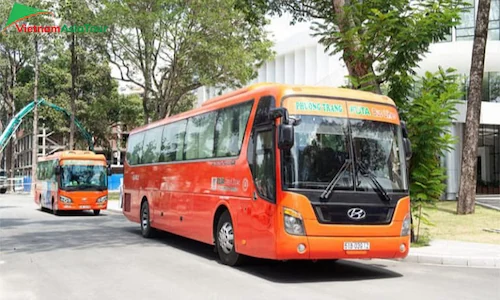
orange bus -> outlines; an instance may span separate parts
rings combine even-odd
[[[64,210],[93,210],[94,215],[99,215],[101,210],[107,209],[108,185],[108,181],[107,177],[110,173],[105,156],[89,151],[72,150],[57,152],[48,156],[39,158],[37,169],[37,177],[35,183],[35,201],[39,206],[41,210],[47,208],[52,210],[55,215]]]
[[[404,124],[400,120],[394,103],[389,97],[347,89],[271,84],[256,84],[207,101],[199,108],[146,125],[130,132],[124,169],[123,214],[131,221],[140,223],[142,235],[149,238],[158,229],[214,245],[222,263],[235,266],[246,256],[279,260],[301,259],[404,258],[409,252],[411,218],[406,161],[412,153]]]

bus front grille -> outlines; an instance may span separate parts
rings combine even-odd
[[[321,204],[322,205],[313,205],[316,216],[319,222],[325,224],[339,224],[362,225],[378,225],[389,224],[392,219],[394,211],[394,207],[388,206],[361,205],[350,204],[352,205],[344,204],[329,204],[325,205]]]

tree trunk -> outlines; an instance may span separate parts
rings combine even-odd
[[[70,107],[71,111],[70,124],[70,132],[69,149],[72,150],[74,149],[75,137],[74,138],[75,132],[75,125],[76,103],[76,87],[77,67],[76,44],[75,46],[76,41],[76,37],[74,32],[72,33],[71,50],[71,92]]]
[[[374,74],[373,65],[368,56],[368,52],[362,59],[355,57],[354,53],[359,53],[360,41],[357,35],[353,35],[344,48],[342,56],[348,70],[350,76],[355,78],[362,83],[354,88],[360,89],[362,88],[367,89],[378,94],[382,94],[380,85],[376,80]],[[344,12],[345,0],[332,0],[333,11],[337,20],[339,31],[344,33],[349,29],[355,27],[354,20]],[[364,78],[368,75],[372,75],[372,77],[368,80]]]
[[[38,110],[37,106],[38,100],[38,88],[39,66],[39,62],[38,58],[39,54],[38,43],[38,38],[35,36],[34,44],[35,48],[35,53],[34,76],[34,97],[35,105],[33,113],[33,125],[32,148],[32,164],[31,181],[32,183],[31,188],[31,192],[34,196],[35,188],[34,181],[35,181],[37,170],[38,146]]]
[[[457,206],[457,214],[470,214],[474,213],[475,206],[476,188],[477,150],[480,117],[481,105],[481,97],[484,68],[485,53],[488,31],[489,15],[491,0],[479,0],[474,39],[470,75],[470,83],[464,137],[459,194]]]

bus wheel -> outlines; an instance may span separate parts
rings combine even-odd
[[[40,211],[44,211],[44,208],[42,203],[41,194],[39,197],[39,207]]]
[[[235,250],[234,243],[234,231],[232,221],[229,212],[225,211],[219,219],[217,227],[217,234],[216,241],[217,251],[219,255],[220,259],[223,264],[231,266],[235,266],[241,264],[243,259],[243,255],[238,254]]]
[[[94,215],[97,216],[100,214],[100,210],[98,209],[94,210],[93,211]]]
[[[52,210],[54,215],[59,215],[59,214],[58,210],[54,207],[54,199],[52,199]]]
[[[154,230],[155,229],[151,228],[150,220],[149,207],[147,200],[146,202],[145,200],[141,206],[141,219],[140,217],[141,230],[142,236],[146,238],[152,238],[154,234]]]
[[[3,188],[1,189],[0,190],[0,194],[5,194],[7,190],[8,189]]]

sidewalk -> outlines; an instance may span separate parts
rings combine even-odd
[[[107,208],[107,210],[114,212],[122,213],[122,208],[120,206],[120,201],[118,200],[110,200],[112,201],[108,201]]]
[[[408,256],[404,261],[428,264],[435,264],[452,266],[485,267],[500,268],[500,245],[476,243],[444,240],[432,240],[430,246],[418,248],[410,248],[410,252]]]
[[[481,206],[500,211],[500,195],[477,195],[476,200],[476,204]]]

